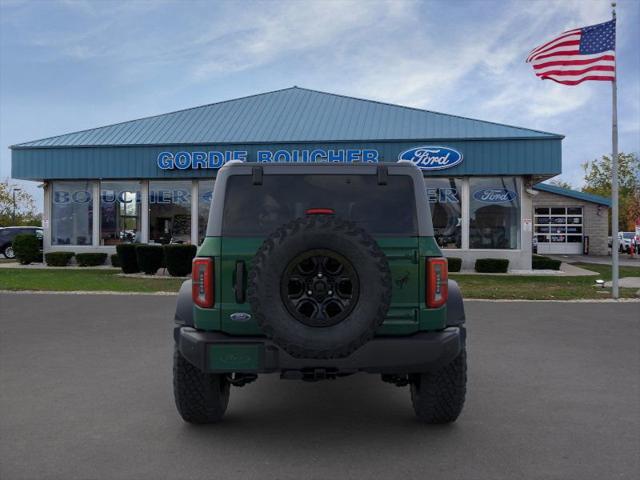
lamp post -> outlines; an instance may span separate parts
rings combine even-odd
[[[13,204],[13,222],[15,226],[16,220],[16,211],[17,207],[16,198],[16,192],[19,192],[23,190],[20,188],[13,188],[12,192]]]

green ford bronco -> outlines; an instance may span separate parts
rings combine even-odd
[[[279,373],[282,379],[320,380],[341,377],[360,372],[380,374],[383,381],[409,387],[416,416],[426,423],[453,423],[462,410],[466,389],[465,313],[458,284],[448,279],[447,264],[434,239],[427,194],[420,170],[410,162],[393,164],[252,164],[233,161],[220,169],[215,185],[205,239],[193,262],[192,280],[185,281],[180,291],[175,317],[174,390],[177,409],[184,420],[191,423],[219,422],[226,411],[231,386],[243,386],[264,373]]]

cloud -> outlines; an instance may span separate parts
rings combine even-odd
[[[302,9],[301,4],[296,2],[262,4],[235,19],[238,29],[235,33],[224,29],[224,34],[198,41],[200,51],[205,54],[193,72],[194,77],[199,80],[212,76],[251,69],[297,54],[326,56],[331,54],[333,49],[340,49],[340,44],[357,38],[363,31],[375,26],[384,19],[390,20],[403,12],[396,2],[381,2],[338,1],[334,2],[307,2]]]

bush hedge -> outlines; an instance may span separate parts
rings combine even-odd
[[[482,259],[477,259],[475,263],[475,271],[481,273],[506,273],[508,270],[509,260],[505,259],[491,258],[486,258]]]
[[[167,270],[171,276],[182,277],[187,275],[191,272],[192,266],[192,261],[196,254],[197,249],[196,245],[171,244],[163,246],[164,252],[164,258]]]
[[[147,274],[151,275],[156,274],[157,270],[162,267],[164,257],[163,248],[162,246],[145,245],[137,245],[135,248],[137,263],[140,270]]]
[[[40,251],[40,246],[36,235],[30,234],[17,234],[13,241],[12,245],[15,255],[20,264],[25,265],[35,262],[42,262],[42,255]]]
[[[462,260],[461,258],[453,257],[447,257],[448,269],[449,272],[460,272],[461,270]]]
[[[111,265],[116,268],[120,268],[121,266],[120,260],[117,254],[112,254],[110,257]]]
[[[117,256],[119,260],[121,269],[122,269],[123,273],[136,273],[140,271],[137,261],[136,246],[135,244],[120,244],[116,246]]]
[[[548,257],[537,255],[533,255],[532,260],[532,269],[537,270],[560,270],[561,261],[552,259]]]
[[[75,254],[74,252],[62,252],[49,252],[45,254],[46,264],[50,266],[61,267],[67,266]]]
[[[77,262],[79,266],[83,267],[104,265],[107,257],[107,253],[77,253],[75,257]]]

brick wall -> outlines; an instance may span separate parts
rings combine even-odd
[[[540,191],[533,199],[533,209],[538,206],[543,207],[547,206],[570,207],[582,207],[583,211],[583,235],[589,236],[589,253],[593,255],[608,255],[608,220],[607,207],[584,201],[550,193]],[[534,218],[532,209],[532,218]]]

